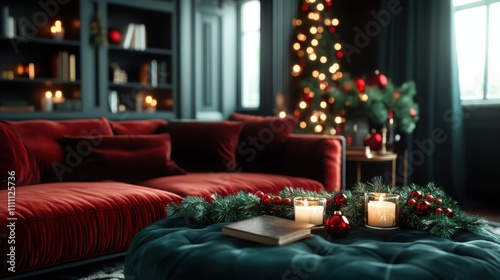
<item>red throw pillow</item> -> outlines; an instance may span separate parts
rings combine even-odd
[[[207,172],[234,171],[235,165],[237,144],[240,132],[244,125],[238,122],[218,121],[211,122],[207,121],[171,121],[165,126],[166,132],[170,133],[172,140],[172,158],[183,168],[189,172]]]
[[[35,158],[28,149],[27,149],[22,140],[6,123],[0,121],[0,189],[7,189],[12,186],[17,187],[40,183],[40,170]]]
[[[286,141],[292,132],[297,118],[290,116],[283,118],[276,116],[257,116],[237,113],[233,113],[229,118],[230,121],[244,122],[244,127],[240,134],[237,152],[237,159],[239,164],[244,165],[277,151],[282,143]]]
[[[167,121],[159,119],[152,119],[150,120],[142,120],[120,121],[110,121],[111,126],[115,135],[140,135],[153,134],[157,134],[161,128],[167,124]]]
[[[105,118],[99,119],[71,120],[60,121],[38,120],[14,121],[6,121],[13,130],[20,136],[27,148],[31,151],[38,161],[40,169],[40,178],[42,183],[63,181],[67,175],[67,171],[71,169],[73,165],[72,159],[64,157],[63,152],[57,140],[64,136],[78,137],[83,136],[100,136],[113,135],[111,128],[108,122]]]
[[[152,178],[173,175],[180,175],[186,173],[170,158],[171,148],[170,135],[166,134],[158,134],[154,135],[126,135],[95,137],[65,137],[61,139],[61,145],[66,154],[75,158],[79,158],[80,163],[75,166],[75,176],[78,181],[90,181],[113,180],[127,182],[132,182]]]

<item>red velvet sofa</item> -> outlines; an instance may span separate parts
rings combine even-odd
[[[287,185],[317,191],[325,189],[331,191],[343,189],[344,139],[338,137],[291,134],[294,120],[289,118],[257,117],[234,113],[229,120],[216,122],[148,120],[112,121],[104,119],[0,121],[0,239],[2,267],[0,277],[9,277],[44,272],[94,259],[123,253],[136,233],[146,226],[166,217],[165,204],[175,202],[179,204],[186,195],[206,196],[216,194],[225,195],[239,191],[276,193]]]

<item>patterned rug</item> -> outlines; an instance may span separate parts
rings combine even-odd
[[[29,278],[29,280],[41,279],[62,280],[125,280],[124,271],[124,257],[91,264],[81,265],[83,266],[63,270],[52,273],[41,275],[33,278]]]

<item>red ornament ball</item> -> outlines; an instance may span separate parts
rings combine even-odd
[[[417,113],[416,109],[415,108],[411,108],[409,112],[410,116],[412,117],[416,117]]]
[[[257,196],[261,198],[264,194],[262,191],[258,191],[254,194]]]
[[[410,193],[410,197],[415,197],[413,198],[419,199],[423,196],[422,195],[420,191],[413,191]]]
[[[382,89],[386,87],[388,82],[387,78],[385,75],[381,74],[373,74],[366,79],[366,84],[372,86],[376,86]]]
[[[426,201],[430,202],[434,201],[434,197],[433,196],[429,194],[429,196],[428,194],[425,198]]]
[[[355,80],[354,78],[354,82],[359,91],[359,92],[364,93],[365,91],[365,87],[366,85],[364,80],[360,78],[356,78]]]
[[[346,205],[347,205],[347,196],[343,193],[339,193],[335,195],[333,199],[335,210],[341,209],[339,208]]]
[[[342,215],[343,214],[339,211],[335,211],[333,215],[325,221],[325,229],[329,235],[336,238],[340,238],[344,237],[349,233],[350,229],[350,225],[349,221],[346,216]]]
[[[375,151],[380,149],[381,147],[382,138],[381,134],[376,132],[372,132],[372,133],[367,135],[363,140],[363,144],[370,147],[370,149]]]
[[[110,28],[108,31],[108,39],[111,44],[119,44],[121,41],[121,33],[118,29]]]
[[[274,196],[273,199],[273,203],[277,204],[278,205],[282,203],[282,198],[279,196]]]
[[[443,209],[438,207],[438,208],[435,209],[435,213],[438,214],[439,214],[443,213]]]
[[[409,199],[407,202],[408,205],[415,205],[416,204],[416,200],[412,198],[413,199]]]
[[[291,198],[284,198],[283,200],[283,204],[287,205],[291,205],[292,201]]]
[[[435,204],[439,205],[442,204],[442,199],[441,198],[437,198],[435,201]]]
[[[267,204],[271,203],[272,199],[270,195],[268,194],[266,194],[261,197],[261,201],[263,204]]]
[[[206,195],[204,198],[204,200],[208,202],[212,202],[214,199],[214,197],[211,193],[210,195]]]
[[[452,209],[448,208],[444,208],[443,211],[447,217],[451,218],[452,216],[453,218],[453,213]]]
[[[429,202],[425,201],[419,201],[415,206],[416,211],[417,215],[424,216],[426,216],[430,214],[431,208]]]

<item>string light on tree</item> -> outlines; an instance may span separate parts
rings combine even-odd
[[[395,87],[387,77],[378,71],[366,77],[356,77],[352,79],[350,75],[341,71],[341,62],[344,58],[344,53],[340,38],[341,26],[341,21],[335,14],[335,1],[341,0],[303,0],[299,10],[297,18],[293,20],[295,39],[292,43],[290,49],[293,55],[291,74],[298,95],[295,100],[295,115],[298,119],[296,133],[327,134],[341,134],[343,125],[347,119],[363,116],[368,118],[371,124],[382,125],[388,123],[389,119],[388,113],[390,110],[392,123],[401,131],[409,133],[415,128],[415,124],[418,119],[418,106],[413,99],[416,94],[416,85],[412,82],[408,82],[399,87]]]

